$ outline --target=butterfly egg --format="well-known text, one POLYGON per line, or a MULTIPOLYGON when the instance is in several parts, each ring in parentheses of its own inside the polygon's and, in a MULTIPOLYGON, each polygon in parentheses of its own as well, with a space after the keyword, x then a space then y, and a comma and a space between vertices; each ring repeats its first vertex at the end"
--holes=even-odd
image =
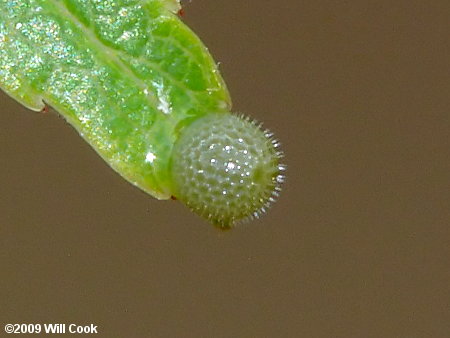
POLYGON ((227 113, 208 114, 190 124, 181 131, 179 137, 174 146, 172 154, 171 171, 174 195, 196 213, 222 228, 230 228, 238 222, 257 217, 267 209, 277 196, 284 178, 283 172, 285 167, 278 163, 283 154, 277 149, 279 144, 272 138, 272 134, 261 129, 260 125, 247 118, 227 113))

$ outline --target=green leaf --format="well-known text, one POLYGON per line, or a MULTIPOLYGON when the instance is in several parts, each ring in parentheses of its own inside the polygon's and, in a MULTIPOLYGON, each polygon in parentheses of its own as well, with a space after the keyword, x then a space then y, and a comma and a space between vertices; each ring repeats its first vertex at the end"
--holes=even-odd
POLYGON ((226 87, 211 56, 196 35, 180 21, 176 14, 180 4, 174 0, 0 0, 0 85, 8 94, 27 107, 37 111, 43 109, 46 103, 63 115, 107 162, 113 168, 129 181, 157 198, 168 198, 171 194, 171 179, 169 173, 170 155, 181 125, 208 113, 229 111, 231 103, 226 87))

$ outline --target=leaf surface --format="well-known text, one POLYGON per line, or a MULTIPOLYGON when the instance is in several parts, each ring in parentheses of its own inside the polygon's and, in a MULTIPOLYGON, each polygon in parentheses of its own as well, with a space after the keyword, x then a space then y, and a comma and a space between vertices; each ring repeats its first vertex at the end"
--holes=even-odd
POLYGON ((28 108, 38 111, 47 103, 64 116, 108 163, 125 178, 145 191, 159 198, 169 198, 171 193, 171 180, 168 173, 172 147, 178 135, 179 128, 200 116, 212 112, 229 111, 231 104, 228 92, 213 60, 205 47, 194 33, 182 23, 175 14, 179 7, 177 0, 0 0, 0 86, 11 96, 28 108))

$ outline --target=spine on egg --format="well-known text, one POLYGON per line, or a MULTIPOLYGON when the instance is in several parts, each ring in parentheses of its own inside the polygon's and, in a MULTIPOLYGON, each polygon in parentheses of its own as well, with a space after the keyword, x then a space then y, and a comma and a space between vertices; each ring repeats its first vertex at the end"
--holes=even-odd
POLYGON ((212 58, 205 47, 194 33, 182 23, 176 15, 179 5, 178 0, 139 0, 95 1, 73 0, 0 0, 0 86, 11 96, 29 108, 37 111, 43 108, 45 103, 56 109, 104 159, 108 164, 129 181, 157 198, 169 198, 172 193, 172 180, 169 170, 170 158, 173 146, 184 126, 211 112, 217 113, 230 111, 231 103, 228 92, 212 58))

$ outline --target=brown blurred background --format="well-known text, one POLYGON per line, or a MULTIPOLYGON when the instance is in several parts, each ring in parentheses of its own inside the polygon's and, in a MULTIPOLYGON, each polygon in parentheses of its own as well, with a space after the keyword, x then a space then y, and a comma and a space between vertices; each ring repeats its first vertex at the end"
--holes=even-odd
POLYGON ((450 114, 450 5, 442 1, 361 1, 238 0, 218 1, 195 0, 186 4, 184 20, 200 35, 220 64, 233 98, 235 111, 248 113, 272 129, 283 143, 289 171, 283 195, 264 218, 227 232, 220 232, 174 201, 157 201, 134 188, 112 171, 63 119, 54 113, 38 114, 25 109, 2 93, 0 100, 0 190, 0 337, 5 323, 95 323, 104 337, 450 337, 450 114))

